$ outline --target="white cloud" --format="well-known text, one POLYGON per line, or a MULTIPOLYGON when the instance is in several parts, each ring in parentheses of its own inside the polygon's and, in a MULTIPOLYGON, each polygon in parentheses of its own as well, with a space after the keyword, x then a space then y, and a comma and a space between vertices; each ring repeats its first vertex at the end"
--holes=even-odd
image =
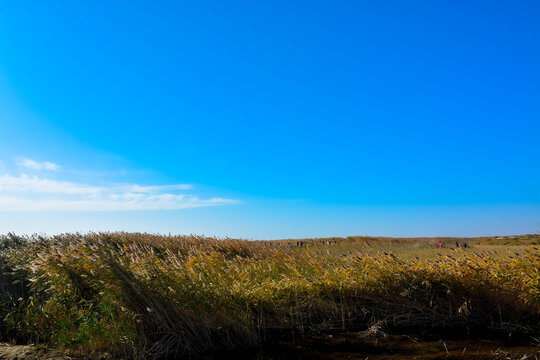
POLYGON ((18 162, 17 165, 20 167, 24 167, 33 169, 38 170, 59 170, 60 166, 54 163, 47 161, 43 162, 39 162, 26 158, 18 162))
POLYGON ((18 176, 0 175, 0 211, 120 211, 143 210, 173 210, 207 206, 214 206, 237 203, 235 199, 216 198, 202 199, 194 194, 178 193, 178 191, 192 189, 191 185, 185 184, 142 186, 137 184, 96 186, 65 181, 61 181, 23 174, 18 176))
POLYGON ((31 177, 25 174, 23 174, 17 177, 6 175, 0 176, 0 193, 46 194, 81 195, 97 195, 105 191, 105 188, 85 185, 64 181, 59 181, 42 178, 35 176, 31 177))
POLYGON ((165 185, 155 186, 141 186, 134 184, 135 185, 128 186, 127 185, 126 190, 131 190, 129 191, 148 193, 159 191, 185 190, 192 189, 193 187, 192 185, 188 184, 165 185))

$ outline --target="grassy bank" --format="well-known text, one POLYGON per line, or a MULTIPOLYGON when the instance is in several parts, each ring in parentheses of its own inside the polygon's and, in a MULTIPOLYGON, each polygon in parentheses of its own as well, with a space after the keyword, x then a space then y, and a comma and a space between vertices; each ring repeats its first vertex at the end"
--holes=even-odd
POLYGON ((382 324, 388 331, 441 332, 457 330, 465 336, 487 331, 505 335, 535 337, 540 331, 540 252, 536 244, 540 238, 533 236, 523 239, 459 239, 460 248, 454 245, 455 239, 445 239, 443 249, 438 247, 439 239, 386 239, 364 238, 330 239, 304 239, 301 248, 294 239, 272 242, 255 242, 197 237, 179 237, 126 233, 83 234, 67 234, 51 238, 4 236, 1 240, 3 262, 15 295, 1 305, 2 319, 1 332, 5 339, 46 343, 88 354, 108 353, 129 358, 160 357, 257 346, 276 337, 295 337, 339 331, 362 331, 375 323, 382 324))

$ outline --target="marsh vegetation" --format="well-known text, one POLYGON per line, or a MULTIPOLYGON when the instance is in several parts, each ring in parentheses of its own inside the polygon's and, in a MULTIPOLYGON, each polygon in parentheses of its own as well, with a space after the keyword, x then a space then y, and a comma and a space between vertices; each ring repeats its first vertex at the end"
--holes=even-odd
POLYGON ((66 234, 52 237, 4 235, 1 239, 4 292, 2 298, 0 332, 3 339, 23 343, 40 343, 76 354, 130 358, 168 358, 246 349, 259 349, 272 344, 292 344, 338 336, 374 339, 404 334, 415 339, 509 339, 532 346, 540 342, 540 235, 510 237, 466 239, 444 238, 403 239, 360 237, 298 240, 253 241, 186 236, 168 236, 134 233, 91 233, 87 234, 66 234))

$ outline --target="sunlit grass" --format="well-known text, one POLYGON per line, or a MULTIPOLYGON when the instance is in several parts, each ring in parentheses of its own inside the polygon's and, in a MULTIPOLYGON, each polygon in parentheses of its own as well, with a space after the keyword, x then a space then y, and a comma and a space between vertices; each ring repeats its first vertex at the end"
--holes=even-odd
POLYGON ((536 245, 496 245, 489 241, 470 241, 467 249, 457 248, 453 242, 446 241, 443 248, 438 248, 438 240, 339 239, 331 241, 322 239, 305 240, 302 247, 296 247, 296 240, 273 242, 255 242, 197 237, 177 237, 124 233, 87 234, 67 234, 50 239, 5 237, 3 255, 12 272, 11 281, 22 281, 24 291, 3 306, 3 332, 5 336, 93 353, 107 352, 134 358, 172 354, 190 354, 222 349, 255 346, 269 338, 286 334, 302 335, 322 332, 363 330, 375 321, 383 321, 391 328, 460 329, 531 333, 539 330, 540 312, 540 252, 536 245))

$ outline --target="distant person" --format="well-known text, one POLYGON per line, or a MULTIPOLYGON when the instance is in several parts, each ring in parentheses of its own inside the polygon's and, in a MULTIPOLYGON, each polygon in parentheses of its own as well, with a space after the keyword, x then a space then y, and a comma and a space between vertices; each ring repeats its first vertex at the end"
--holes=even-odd
POLYGON ((442 248, 443 242, 441 242, 443 241, 439 242, 439 248, 442 248))
POLYGON ((467 247, 467 243, 463 243, 465 244, 463 246, 465 250, 467 247))
POLYGON ((456 248, 459 248, 460 247, 458 241, 455 242, 456 248))

